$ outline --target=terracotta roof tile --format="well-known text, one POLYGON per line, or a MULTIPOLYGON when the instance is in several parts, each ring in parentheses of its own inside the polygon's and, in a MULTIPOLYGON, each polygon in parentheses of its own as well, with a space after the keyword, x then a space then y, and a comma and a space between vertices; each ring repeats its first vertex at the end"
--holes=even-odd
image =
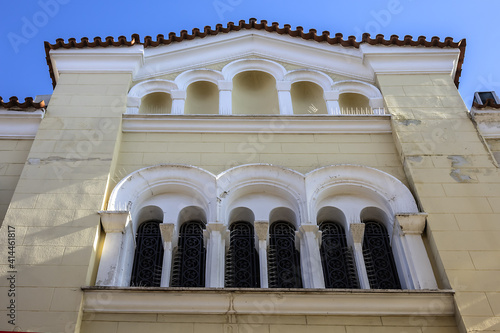
POLYGON ((170 32, 167 38, 161 34, 157 35, 155 40, 150 36, 146 36, 142 42, 138 34, 132 34, 130 41, 124 36, 119 36, 115 42, 114 37, 107 37, 103 40, 99 37, 94 38, 92 43, 85 37, 78 43, 75 38, 70 38, 67 43, 62 39, 57 39, 55 44, 45 43, 46 58, 54 88, 56 83, 49 54, 50 50, 55 50, 61 48, 107 47, 112 46, 131 46, 137 44, 141 44, 145 47, 155 47, 161 45, 168 45, 174 42, 180 42, 184 40, 191 40, 195 38, 203 38, 210 35, 216 35, 220 33, 228 33, 232 31, 248 30, 253 29, 284 34, 308 40, 314 40, 318 42, 325 42, 332 45, 340 45, 346 47, 350 47, 359 48, 360 44, 365 43, 372 45, 384 45, 437 47, 442 48, 447 47, 460 49, 460 54, 455 77, 455 84, 458 87, 465 52, 466 42, 465 38, 455 43, 451 37, 447 37, 442 41, 437 37, 432 37, 429 42, 425 36, 420 36, 414 41, 412 36, 406 35, 402 40, 396 35, 392 35, 389 39, 385 39, 384 35, 378 34, 374 39, 370 38, 370 34, 366 33, 362 35, 362 39, 359 43, 354 36, 348 36, 346 40, 341 33, 337 33, 332 37, 329 31, 324 31, 319 35, 315 29, 311 29, 306 33, 302 26, 297 26, 294 31, 288 23, 280 28, 278 23, 274 22, 269 25, 266 20, 261 20, 260 23, 255 18, 251 18, 248 22, 241 20, 236 24, 232 22, 227 23, 226 28, 221 24, 217 24, 213 30, 210 26, 205 26, 203 30, 197 28, 193 29, 191 35, 185 30, 180 31, 179 36, 174 32, 170 32))
POLYGON ((34 102, 32 97, 26 97, 24 103, 19 102, 18 98, 15 96, 10 97, 8 102, 4 102, 1 96, 0 97, 0 107, 8 109, 24 111, 29 108, 40 109, 45 107, 45 102, 42 100, 41 102, 37 103, 34 102))

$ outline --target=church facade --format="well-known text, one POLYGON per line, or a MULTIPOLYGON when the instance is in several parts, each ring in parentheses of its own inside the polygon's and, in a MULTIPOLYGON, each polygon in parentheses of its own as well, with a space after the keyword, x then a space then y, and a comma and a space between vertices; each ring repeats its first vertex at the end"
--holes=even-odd
POLYGON ((235 24, 142 39, 138 36, 45 42, 47 61, 55 90, 51 96, 21 103, 14 98, 0 105, 0 196, 1 243, 5 245, 1 289, 6 298, 0 330, 42 332, 355 332, 459 332, 494 331, 500 328, 500 289, 498 285, 500 242, 499 102, 495 94, 478 95, 470 113, 457 91, 466 41, 415 39, 364 35, 361 41, 320 33, 252 20, 235 24))

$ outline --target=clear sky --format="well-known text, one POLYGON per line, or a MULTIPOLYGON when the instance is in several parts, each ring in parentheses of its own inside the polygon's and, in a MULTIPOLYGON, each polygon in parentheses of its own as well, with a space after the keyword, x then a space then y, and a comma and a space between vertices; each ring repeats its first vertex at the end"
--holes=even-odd
POLYGON ((300 26, 307 30, 314 28, 320 33, 326 29, 332 34, 339 32, 345 36, 354 35, 359 40, 363 32, 367 32, 374 36, 379 33, 389 36, 395 34, 402 37, 406 35, 444 38, 450 36, 456 41, 466 37, 467 46, 459 90, 467 106, 470 107, 474 91, 496 90, 500 96, 500 26, 498 15, 500 8, 500 0, 480 0, 476 1, 454 0, 353 0, 349 1, 243 0, 193 0, 189 1, 155 0, 134 1, 130 0, 113 1, 103 0, 12 0, 2 2, 2 18, 0 22, 0 55, 1 59, 0 94, 6 102, 10 96, 18 96, 22 101, 25 97, 53 93, 45 57, 43 41, 54 43, 57 38, 75 38, 79 41, 83 37, 127 36, 128 40, 133 33, 138 33, 142 38, 148 35, 153 36, 208 26, 214 27, 218 23, 235 22, 253 17, 270 22, 277 22, 282 26, 289 23, 293 28, 300 26))

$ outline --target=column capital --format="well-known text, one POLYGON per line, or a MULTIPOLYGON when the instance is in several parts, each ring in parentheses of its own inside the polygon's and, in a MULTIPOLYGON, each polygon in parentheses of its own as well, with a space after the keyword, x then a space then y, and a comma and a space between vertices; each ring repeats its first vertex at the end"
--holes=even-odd
POLYGON ((292 82, 288 81, 277 81, 276 83, 276 87, 278 91, 290 91, 291 89, 292 82))
POLYGON ((124 233, 129 220, 130 220, 130 215, 129 211, 99 211, 98 213, 100 216, 102 225, 106 233, 124 233))
POLYGON ((416 234, 421 235, 425 227, 426 223, 426 219, 428 215, 425 213, 404 213, 400 214, 396 214, 395 217, 398 224, 399 228, 403 235, 410 234, 416 234))
POLYGON ((232 81, 220 80, 218 82, 218 87, 219 91, 223 90, 230 91, 233 89, 233 83, 232 81))
POLYGON ((174 224, 166 223, 160 223, 159 226, 162 239, 163 242, 172 242, 173 237, 175 228, 175 226, 174 224))
POLYGON ((210 232, 219 231, 221 231, 222 232, 227 230, 227 228, 225 224, 221 223, 207 223, 206 226, 206 230, 210 232))
POLYGON ((353 240, 355 244, 357 243, 362 244, 363 242, 365 228, 365 224, 363 223, 353 223, 349 225, 350 228, 350 232, 352 236, 353 240))
POLYGON ((185 90, 172 90, 170 93, 172 100, 177 99, 181 99, 185 100, 187 94, 185 90))
POLYGON ((314 224, 304 224, 299 227, 299 232, 297 233, 301 236, 307 232, 309 232, 313 233, 316 237, 320 238, 321 234, 321 231, 319 230, 319 226, 314 224))
POLYGON ((269 222, 267 221, 255 221, 254 224, 255 231, 259 240, 267 240, 268 231, 269 227, 269 222))

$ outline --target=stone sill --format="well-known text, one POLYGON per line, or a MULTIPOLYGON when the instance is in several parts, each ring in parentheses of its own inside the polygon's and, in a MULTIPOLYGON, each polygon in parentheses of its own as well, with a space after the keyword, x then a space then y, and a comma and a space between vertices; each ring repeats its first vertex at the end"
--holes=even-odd
POLYGON ((82 287, 84 294, 84 304, 83 311, 89 313, 155 313, 178 314, 251 314, 294 315, 344 315, 405 316, 409 315, 418 316, 450 316, 455 314, 454 299, 454 292, 450 290, 371 290, 349 289, 265 289, 230 288, 162 288, 140 287, 92 287, 82 287))
POLYGON ((359 133, 368 134, 391 133, 391 115, 385 115, 297 115, 291 116, 269 115, 176 115, 167 114, 161 115, 123 114, 123 132, 166 132, 189 133, 295 133, 299 134, 332 133, 354 134, 359 133))

